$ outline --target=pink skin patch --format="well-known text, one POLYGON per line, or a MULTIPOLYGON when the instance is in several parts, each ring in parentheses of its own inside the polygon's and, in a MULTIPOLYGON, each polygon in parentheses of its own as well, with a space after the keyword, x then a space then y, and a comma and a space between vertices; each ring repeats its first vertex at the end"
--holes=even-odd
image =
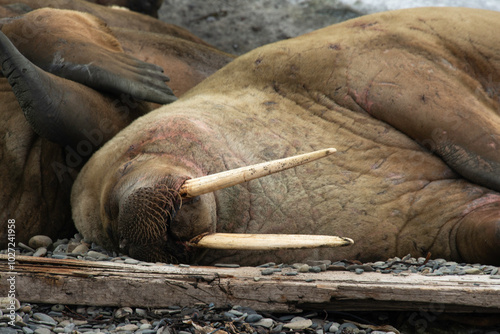
POLYGON ((464 216, 475 210, 484 206, 487 205, 494 203, 500 203, 500 195, 490 193, 483 196, 481 197, 472 201, 464 210, 461 214, 464 216))

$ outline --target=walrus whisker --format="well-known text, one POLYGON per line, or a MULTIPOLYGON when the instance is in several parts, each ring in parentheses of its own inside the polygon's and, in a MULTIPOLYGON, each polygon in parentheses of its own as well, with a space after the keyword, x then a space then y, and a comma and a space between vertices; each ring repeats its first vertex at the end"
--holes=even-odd
POLYGON ((183 198, 190 198, 222 189, 246 182, 275 173, 307 163, 327 156, 335 152, 336 148, 328 148, 308 153, 248 166, 235 169, 210 175, 193 179, 186 180, 179 190, 179 192, 183 198))
POLYGON ((229 233, 205 233, 192 238, 186 245, 199 248, 234 250, 268 250, 291 249, 320 248, 327 247, 331 248, 348 246, 354 244, 353 240, 349 238, 336 236, 324 235, 284 234, 251 234, 229 233))

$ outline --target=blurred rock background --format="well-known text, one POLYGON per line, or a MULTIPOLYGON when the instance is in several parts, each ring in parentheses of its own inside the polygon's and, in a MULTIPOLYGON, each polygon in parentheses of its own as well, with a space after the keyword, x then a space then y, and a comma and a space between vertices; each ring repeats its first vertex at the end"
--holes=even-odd
POLYGON ((405 1, 393 0, 249 0, 165 0, 159 12, 159 18, 166 22, 178 25, 185 28, 223 51, 235 54, 242 54, 262 45, 292 37, 336 23, 362 15, 389 10, 414 7, 431 6, 457 6, 488 9, 500 11, 500 0, 411 0, 405 1))

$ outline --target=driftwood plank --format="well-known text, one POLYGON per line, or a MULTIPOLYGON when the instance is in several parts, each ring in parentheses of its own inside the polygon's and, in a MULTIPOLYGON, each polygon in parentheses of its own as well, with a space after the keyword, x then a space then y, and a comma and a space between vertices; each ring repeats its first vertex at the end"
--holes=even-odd
MULTIPOLYGON (((500 280, 491 279, 485 275, 443 276, 435 277, 412 274, 405 276, 375 273, 364 273, 360 276, 350 272, 329 271, 320 273, 302 273, 296 276, 287 276, 282 273, 276 273, 270 276, 263 276, 258 268, 183 267, 166 265, 145 266, 120 264, 111 262, 97 262, 74 260, 63 260, 17 256, 14 264, 16 297, 23 302, 105 306, 121 306, 163 308, 171 305, 190 306, 199 303, 207 304, 214 303, 218 308, 230 305, 244 305, 261 311, 284 312, 298 312, 305 309, 342 310, 428 310, 443 312, 485 312, 500 313, 500 280)), ((0 255, 0 295, 6 295, 9 288, 8 278, 10 269, 5 255, 0 255)))

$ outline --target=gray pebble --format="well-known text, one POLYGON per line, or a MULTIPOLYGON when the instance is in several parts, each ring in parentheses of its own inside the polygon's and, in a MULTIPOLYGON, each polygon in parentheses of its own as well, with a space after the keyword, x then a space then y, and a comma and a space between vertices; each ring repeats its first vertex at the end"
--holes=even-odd
POLYGON ((18 241, 18 246, 22 248, 31 252, 35 252, 35 248, 34 250, 33 248, 29 246, 24 244, 25 243, 19 242, 18 241))
POLYGON ((34 330, 26 326, 22 328, 24 334, 33 334, 34 332, 34 330))
POLYGON ((222 263, 218 263, 213 265, 216 267, 227 268, 238 268, 241 266, 237 264, 228 264, 222 263))
POLYGON ((52 334, 51 330, 46 328, 41 327, 37 328, 34 332, 34 334, 52 334))
POLYGON ((53 242, 51 238, 47 236, 43 235, 38 235, 31 237, 28 243, 28 245, 34 249, 36 249, 42 247, 48 248, 53 242))
POLYGON ((264 275, 271 275, 275 272, 275 268, 267 268, 263 270, 261 270, 261 274, 264 275))
POLYGON ((355 268, 355 273, 359 275, 363 273, 364 271, 365 270, 361 268, 357 268, 356 270, 355 268))
POLYGON ((101 260, 107 258, 108 258, 108 256, 99 252, 94 251, 90 250, 89 252, 88 250, 87 257, 88 257, 92 259, 101 260))
POLYGON ((135 311, 136 314, 141 317, 146 317, 147 315, 147 311, 144 309, 140 308, 136 308, 135 311))
POLYGON ((51 307, 51 310, 57 312, 62 312, 64 309, 65 308, 64 305, 60 304, 56 304, 51 307))
POLYGON ((246 317, 245 321, 249 323, 253 323, 258 321, 264 318, 262 317, 264 316, 257 314, 250 314, 246 317))
MULTIPOLYGON (((308 271, 310 272, 317 273, 318 273, 322 271, 320 266, 310 266, 308 271)), ((325 269, 326 271, 326 268, 325 269)))
POLYGON ((51 317, 43 313, 34 313, 33 315, 33 319, 37 320, 54 325, 57 325, 57 321, 55 320, 51 317))

